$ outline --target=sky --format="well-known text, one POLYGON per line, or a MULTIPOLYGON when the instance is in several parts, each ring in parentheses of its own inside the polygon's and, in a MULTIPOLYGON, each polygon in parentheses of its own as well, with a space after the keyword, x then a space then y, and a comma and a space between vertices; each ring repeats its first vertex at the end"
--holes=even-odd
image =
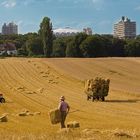
POLYGON ((50 18, 54 29, 57 28, 62 28, 69 27, 74 29, 81 30, 84 28, 88 27, 92 28, 93 32, 93 33, 102 34, 112 34, 113 32, 113 24, 120 20, 122 16, 126 16, 127 17, 133 21, 136 21, 137 25, 137 34, 140 34, 140 0, 0 0, 0 30, 4 23, 8 23, 12 21, 19 25, 19 32, 20 34, 24 34, 30 32, 38 32, 40 24, 42 20, 45 16, 50 18))

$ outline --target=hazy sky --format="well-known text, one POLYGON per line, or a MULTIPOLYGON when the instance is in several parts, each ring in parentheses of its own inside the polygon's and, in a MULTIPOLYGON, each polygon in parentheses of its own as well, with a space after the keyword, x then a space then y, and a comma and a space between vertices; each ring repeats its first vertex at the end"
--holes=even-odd
POLYGON ((140 0, 0 0, 0 29, 4 22, 9 22, 13 21, 17 23, 19 26, 19 33, 36 32, 38 31, 40 22, 41 22, 43 17, 45 16, 50 17, 51 20, 53 24, 53 28, 66 27, 70 27, 76 29, 81 29, 81 30, 85 27, 90 27, 92 28, 94 33, 100 33, 98 34, 105 33, 112 33, 113 31, 113 24, 121 18, 121 16, 126 16, 132 20, 137 22, 137 34, 139 34, 140 32, 140 0))

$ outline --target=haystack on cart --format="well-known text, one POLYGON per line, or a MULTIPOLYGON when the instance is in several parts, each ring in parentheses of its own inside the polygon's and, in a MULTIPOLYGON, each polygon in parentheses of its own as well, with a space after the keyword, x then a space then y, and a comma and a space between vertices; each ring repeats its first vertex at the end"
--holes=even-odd
POLYGON ((105 79, 97 77, 98 78, 87 80, 85 83, 85 92, 87 96, 87 100, 92 99, 92 101, 97 100, 105 101, 105 97, 108 95, 109 89, 110 80, 109 79, 105 79))

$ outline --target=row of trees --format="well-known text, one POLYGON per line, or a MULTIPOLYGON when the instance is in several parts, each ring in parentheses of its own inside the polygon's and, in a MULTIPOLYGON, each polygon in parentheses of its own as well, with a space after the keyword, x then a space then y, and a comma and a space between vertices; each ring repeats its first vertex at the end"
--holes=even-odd
POLYGON ((117 38, 113 38, 113 36, 111 35, 97 35, 99 34, 91 35, 87 35, 83 33, 80 33, 74 36, 64 37, 55 37, 53 34, 52 27, 52 23, 51 23, 49 18, 45 17, 42 21, 40 25, 40 28, 38 33, 30 33, 23 35, 7 35, 9 36, 0 35, 0 45, 4 42, 12 42, 15 44, 18 51, 18 56, 29 56, 56 57, 114 57, 135 56, 140 56, 140 37, 139 35, 136 39, 126 40, 122 40, 117 38))

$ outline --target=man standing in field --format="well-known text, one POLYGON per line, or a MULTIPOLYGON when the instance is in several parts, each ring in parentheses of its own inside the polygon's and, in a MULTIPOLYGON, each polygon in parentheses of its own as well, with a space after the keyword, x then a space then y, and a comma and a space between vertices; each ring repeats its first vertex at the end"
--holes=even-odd
POLYGON ((66 128, 65 123, 66 117, 70 109, 70 105, 69 107, 68 103, 65 102, 65 97, 63 96, 60 97, 60 102, 58 108, 60 110, 61 114, 61 128, 66 128))

